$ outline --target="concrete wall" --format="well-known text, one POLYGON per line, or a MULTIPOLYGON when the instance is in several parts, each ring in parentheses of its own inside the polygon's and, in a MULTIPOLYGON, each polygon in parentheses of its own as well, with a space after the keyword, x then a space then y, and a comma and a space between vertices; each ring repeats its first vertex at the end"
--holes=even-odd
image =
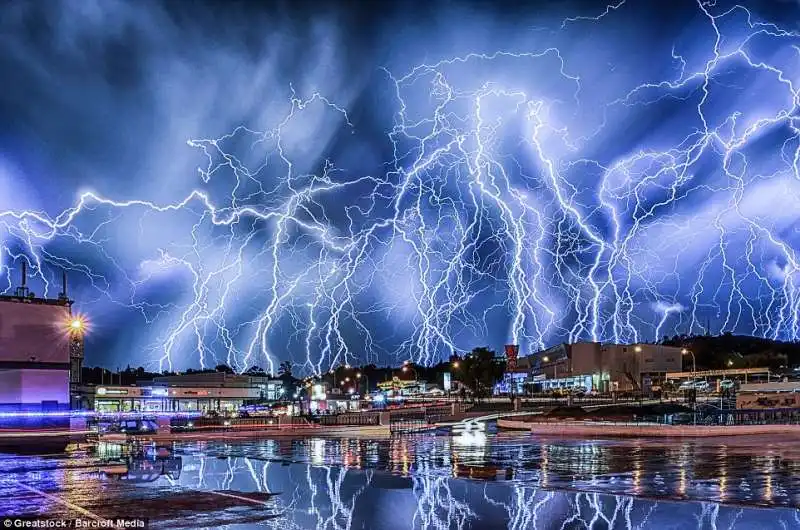
POLYGON ((69 405, 69 371, 63 370, 17 369, 11 370, 0 370, 0 405, 6 408, 21 408, 29 410, 39 410, 43 401, 54 401, 64 406, 69 405))
POLYGON ((682 357, 681 348, 666 346, 655 344, 642 344, 638 345, 642 350, 638 355, 640 359, 639 363, 642 373, 660 373, 681 371, 682 367, 682 357))
MULTIPOLYGON (((800 434, 800 425, 761 425, 729 426, 675 426, 651 424, 642 424, 575 422, 554 422, 550 423, 528 423, 532 434, 545 436, 572 437, 650 437, 655 438, 670 437, 710 437, 774 434, 800 434)), ((521 427, 524 422, 498 420, 498 426, 502 428, 506 424, 510 423, 512 428, 517 429, 521 427)))
POLYGON ((771 393, 739 393, 736 400, 738 409, 760 409, 783 408, 800 408, 800 393, 790 393, 786 392, 778 393, 773 392, 771 393))
POLYGON ((579 375, 599 373, 602 368, 602 360, 600 343, 584 342, 571 345, 572 367, 573 374, 579 375))
POLYGON ((0 301, 0 363, 6 362, 69 363, 69 308, 63 305, 0 301))

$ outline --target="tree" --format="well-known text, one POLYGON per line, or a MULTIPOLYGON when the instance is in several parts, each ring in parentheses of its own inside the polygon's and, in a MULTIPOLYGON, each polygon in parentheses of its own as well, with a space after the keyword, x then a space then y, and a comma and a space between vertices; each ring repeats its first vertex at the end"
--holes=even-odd
POLYGON ((281 377, 287 376, 288 377, 292 377, 292 369, 293 367, 291 361, 286 360, 280 363, 278 370, 278 375, 281 377))
POLYGON ((215 367, 214 371, 219 372, 227 373, 228 374, 232 374, 234 373, 233 369, 228 366, 225 364, 220 364, 215 367))
POLYGON ((278 370, 278 377, 283 383, 283 387, 286 398, 294 400, 294 394, 299 390, 299 380, 292 376, 292 370, 293 366, 291 362, 287 360, 280 363, 278 370))
POLYGON ((496 359, 495 352, 485 347, 480 347, 472 350, 472 352, 461 360, 459 369, 455 373, 455 378, 469 388, 475 398, 479 399, 490 395, 493 387, 504 376, 506 365, 504 360, 496 359))

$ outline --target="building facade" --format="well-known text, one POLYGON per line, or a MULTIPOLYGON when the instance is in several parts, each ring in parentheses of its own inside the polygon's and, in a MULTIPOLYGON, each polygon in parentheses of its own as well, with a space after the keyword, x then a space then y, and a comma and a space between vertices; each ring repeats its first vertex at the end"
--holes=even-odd
POLYGON ((681 371, 682 365, 682 355, 681 348, 654 344, 632 344, 628 345, 606 344, 595 342, 583 342, 571 344, 562 344, 535 354, 538 359, 532 370, 530 380, 543 391, 580 386, 596 392, 627 391, 650 391, 654 385, 660 384, 669 372, 681 371))
POLYGON ((71 384, 76 388, 80 383, 80 368, 83 357, 82 329, 72 325, 71 302, 64 297, 57 299, 38 298, 19 288, 16 296, 0 296, 0 409, 33 411, 69 409, 71 402, 71 384))
POLYGON ((274 402, 290 399, 286 394, 284 383, 280 380, 267 377, 218 373, 200 373, 173 376, 155 377, 152 383, 127 386, 103 385, 87 388, 92 401, 91 408, 103 412, 124 412, 131 411, 154 412, 189 412, 234 411, 247 404, 274 402))

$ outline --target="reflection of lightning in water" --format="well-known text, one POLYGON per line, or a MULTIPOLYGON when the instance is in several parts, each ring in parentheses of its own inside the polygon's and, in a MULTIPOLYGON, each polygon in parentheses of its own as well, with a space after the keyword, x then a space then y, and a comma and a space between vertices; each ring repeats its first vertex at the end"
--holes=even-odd
POLYGON ((306 470, 306 479, 310 494, 310 505, 308 509, 308 513, 315 516, 316 520, 315 528, 319 530, 349 530, 352 525, 355 507, 356 503, 361 495, 370 485, 372 476, 370 472, 360 474, 364 479, 363 484, 352 493, 351 493, 347 502, 342 487, 349 472, 348 468, 327 466, 317 467, 308 466, 306 470), (314 477, 324 470, 324 483, 326 487, 320 492, 318 485, 320 477, 314 477))
MULTIPOLYGON (((484 499, 490 504, 503 507, 508 516, 508 529, 513 530, 556 528, 553 521, 561 521, 560 530, 638 530, 648 528, 651 515, 657 511, 660 505, 658 502, 645 503, 635 497, 615 496, 596 493, 578 493, 566 495, 551 491, 540 490, 523 484, 513 484, 507 489, 498 489, 497 494, 505 496, 504 500, 493 497, 488 487, 484 487, 484 499)), ((700 503, 700 512, 696 517, 697 529, 718 529, 719 505, 712 503, 700 503)), ((734 517, 733 522, 726 527, 733 529, 738 517, 734 517)))
POLYGON ((452 528, 463 529, 470 519, 474 518, 475 514, 471 509, 468 502, 458 499, 451 490, 451 474, 448 468, 438 468, 418 463, 412 475, 414 496, 416 497, 417 505, 413 520, 415 527, 425 530, 430 529, 448 529, 452 528))

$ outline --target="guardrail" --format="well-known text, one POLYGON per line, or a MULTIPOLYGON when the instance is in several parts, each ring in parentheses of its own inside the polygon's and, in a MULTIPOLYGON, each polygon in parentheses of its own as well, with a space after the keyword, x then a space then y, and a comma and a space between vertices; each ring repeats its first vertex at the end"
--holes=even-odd
POLYGON ((348 413, 335 415, 314 417, 314 421, 322 425, 331 426, 329 425, 354 426, 365 426, 380 425, 380 412, 362 412, 360 413, 348 413))
POLYGON ((170 422, 170 426, 171 430, 181 432, 188 432, 200 430, 208 431, 219 430, 229 430, 250 428, 275 429, 297 426, 304 427, 313 425, 306 418, 287 416, 282 416, 278 417, 225 418, 210 418, 206 417, 198 418, 173 418, 170 422))

